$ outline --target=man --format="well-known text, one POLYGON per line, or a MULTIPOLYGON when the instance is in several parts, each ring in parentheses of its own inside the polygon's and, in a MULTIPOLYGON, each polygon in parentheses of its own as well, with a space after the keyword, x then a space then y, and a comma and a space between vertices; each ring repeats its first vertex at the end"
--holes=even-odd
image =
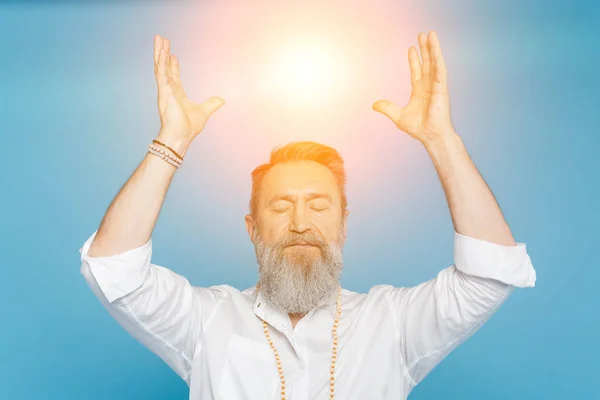
POLYGON ((269 163, 254 169, 250 211, 245 220, 249 235, 255 247, 259 270, 259 285, 242 291, 227 285, 204 288, 191 286, 188 280, 170 270, 151 263, 151 235, 171 179, 190 144, 224 101, 214 96, 201 105, 190 102, 183 91, 177 58, 170 54, 169 40, 155 36, 155 69, 162 128, 149 153, 113 201, 97 231, 83 244, 81 273, 107 310, 128 332, 171 366, 190 387, 190 399, 403 399, 449 353, 478 329, 517 287, 534 287, 536 276, 524 244, 515 242, 492 194, 469 157, 451 122, 445 65, 436 33, 419 34, 421 60, 413 46, 408 50, 413 92, 407 107, 401 108, 388 101, 377 101, 372 108, 386 115, 401 129, 421 142, 432 159, 445 190, 455 230, 455 263, 429 281, 408 289, 379 284, 364 295, 339 288, 347 218, 344 161, 334 149, 314 142, 296 142, 273 151, 269 163))

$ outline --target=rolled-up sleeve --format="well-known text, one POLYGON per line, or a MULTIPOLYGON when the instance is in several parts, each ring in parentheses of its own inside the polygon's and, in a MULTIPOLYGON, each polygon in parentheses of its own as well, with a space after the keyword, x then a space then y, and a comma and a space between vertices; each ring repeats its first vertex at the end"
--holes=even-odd
POLYGON ((401 349, 411 382, 413 386, 422 380, 442 359, 479 329, 498 308, 516 287, 534 287, 536 279, 536 274, 524 243, 518 243, 514 246, 500 245, 455 233, 454 238, 454 265, 440 271, 435 278, 414 287, 406 288, 389 287, 391 303, 397 324, 401 349))
POLYGON ((460 234, 455 231, 454 238, 454 246, 455 266, 461 271, 470 275, 494 279, 512 286, 523 288, 528 287, 534 287, 536 279, 536 274, 526 249, 526 243, 518 243, 514 246, 500 245, 460 234))
POLYGON ((152 244, 151 239, 143 245, 119 254, 107 257, 89 257, 88 252, 90 247, 97 234, 97 230, 89 237, 80 250, 82 263, 81 268, 81 272, 88 282, 97 285, 108 302, 112 303, 117 299, 122 297, 132 292, 141 286, 145 280, 150 269, 152 252, 152 244))
POLYGON ((224 298, 226 292, 218 287, 203 288, 192 286, 186 278, 166 268, 151 263, 152 249, 151 240, 139 247, 115 255, 104 257, 90 257, 87 252, 98 231, 89 237, 80 250, 82 264, 81 273, 96 296, 121 327, 150 350, 162 359, 189 385, 189 377, 196 347, 201 339, 202 323, 216 307, 220 299, 224 298))

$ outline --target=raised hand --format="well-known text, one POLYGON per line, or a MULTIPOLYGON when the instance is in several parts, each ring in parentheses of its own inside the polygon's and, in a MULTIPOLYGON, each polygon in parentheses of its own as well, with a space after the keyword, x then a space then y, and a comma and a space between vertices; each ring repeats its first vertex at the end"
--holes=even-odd
POLYGON ((185 153, 190 143, 202 130, 213 113, 224 104, 224 100, 218 97, 212 97, 201 104, 194 103, 187 98, 182 85, 178 58, 170 53, 170 40, 157 35, 154 39, 154 57, 155 73, 158 89, 158 106, 161 123, 161 130, 158 137, 163 141, 177 149, 180 154, 185 153))
POLYGON ((373 109, 387 116, 403 131, 425 144, 446 134, 453 133, 454 131, 450 116, 449 95, 447 83, 447 72, 441 49, 439 40, 435 32, 430 32, 428 36, 423 33, 419 34, 418 39, 420 47, 422 60, 420 60, 415 47, 411 45, 408 55, 411 73, 412 92, 408 104, 402 108, 387 100, 379 100, 372 105, 373 109))

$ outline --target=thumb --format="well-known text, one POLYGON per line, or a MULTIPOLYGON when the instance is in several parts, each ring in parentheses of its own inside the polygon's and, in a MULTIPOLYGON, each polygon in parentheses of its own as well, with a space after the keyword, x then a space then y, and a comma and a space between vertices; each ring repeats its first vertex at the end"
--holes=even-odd
POLYGON ((395 123, 399 118, 402 110, 402 108, 398 106, 394 103, 387 100, 378 100, 372 105, 372 109, 383 114, 387 116, 395 123))
POLYGON ((223 104, 224 106, 225 102, 222 98, 218 97, 211 97, 203 103, 202 104, 202 105, 210 117, 217 109, 219 109, 223 104))

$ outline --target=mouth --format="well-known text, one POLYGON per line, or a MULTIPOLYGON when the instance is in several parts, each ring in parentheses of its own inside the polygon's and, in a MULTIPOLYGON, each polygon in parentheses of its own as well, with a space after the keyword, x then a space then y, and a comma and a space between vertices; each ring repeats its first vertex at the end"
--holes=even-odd
POLYGON ((315 247, 314 245, 306 243, 296 243, 298 244, 293 244, 286 247, 298 247, 302 248, 315 247))

